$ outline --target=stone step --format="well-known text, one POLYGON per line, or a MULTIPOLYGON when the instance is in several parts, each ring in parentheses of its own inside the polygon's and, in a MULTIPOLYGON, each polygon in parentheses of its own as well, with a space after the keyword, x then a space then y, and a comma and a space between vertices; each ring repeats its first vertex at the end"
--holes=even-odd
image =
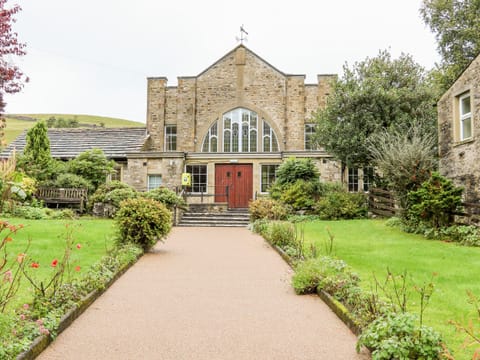
POLYGON ((246 227, 249 223, 249 216, 248 211, 230 211, 220 213, 191 212, 184 213, 180 222, 177 226, 191 226, 234 227, 246 227))

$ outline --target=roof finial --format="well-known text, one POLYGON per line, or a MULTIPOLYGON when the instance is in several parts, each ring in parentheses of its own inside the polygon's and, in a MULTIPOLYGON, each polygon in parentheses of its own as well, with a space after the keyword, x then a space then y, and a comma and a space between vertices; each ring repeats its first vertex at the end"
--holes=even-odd
POLYGON ((244 25, 242 24, 240 27, 240 38, 238 37, 236 37, 236 40, 239 41, 242 45, 244 41, 248 41, 247 37, 244 35, 248 35, 248 32, 244 29, 244 25))

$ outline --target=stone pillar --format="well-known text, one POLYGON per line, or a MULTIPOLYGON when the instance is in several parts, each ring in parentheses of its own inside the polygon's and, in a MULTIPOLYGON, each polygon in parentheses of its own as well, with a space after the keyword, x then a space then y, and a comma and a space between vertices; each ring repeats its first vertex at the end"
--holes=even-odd
POLYGON ((196 77, 178 77, 177 98, 177 144, 179 144, 179 150, 187 152, 195 151, 195 143, 202 141, 197 137, 201 135, 196 133, 197 129, 196 118, 196 77))
POLYGON ((147 129, 150 135, 150 150, 161 151, 163 150, 164 129, 165 117, 165 107, 166 103, 165 98, 165 92, 167 81, 167 77, 149 77, 147 80, 147 117, 146 121, 147 129))
POLYGON ((305 75, 288 75, 286 81, 286 107, 285 138, 286 142, 285 147, 285 151, 303 149, 304 145, 304 132, 305 110, 305 75))

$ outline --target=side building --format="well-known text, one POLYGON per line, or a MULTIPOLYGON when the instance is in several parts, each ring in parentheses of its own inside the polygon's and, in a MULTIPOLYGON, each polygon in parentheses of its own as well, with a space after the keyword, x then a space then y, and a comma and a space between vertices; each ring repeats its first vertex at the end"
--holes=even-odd
POLYGON ((341 166, 326 152, 313 146, 311 140, 315 130, 313 112, 324 106, 334 75, 318 75, 316 84, 305 84, 305 75, 288 75, 277 69, 243 45, 239 45, 198 75, 190 77, 178 77, 178 86, 169 86, 166 77, 148 77, 147 119, 146 124, 149 136, 143 151, 127 154, 128 163, 123 180, 139 190, 146 190, 161 185, 171 188, 181 186, 181 173, 191 173, 190 202, 228 202, 231 208, 247 207, 249 200, 266 191, 275 178, 276 167, 289 157, 308 157, 314 159, 324 181, 341 182, 341 166))
POLYGON ((453 180, 456 185, 463 186, 465 190, 465 202, 477 202, 480 198, 480 145, 480 54, 464 71, 450 88, 441 98, 438 103, 438 122, 439 144, 440 170, 441 174, 453 180))

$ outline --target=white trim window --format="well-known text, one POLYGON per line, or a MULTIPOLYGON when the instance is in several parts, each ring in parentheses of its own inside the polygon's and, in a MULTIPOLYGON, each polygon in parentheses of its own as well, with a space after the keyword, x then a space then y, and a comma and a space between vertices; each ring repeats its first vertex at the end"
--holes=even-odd
POLYGON ((460 133, 460 141, 466 140, 472 138, 472 120, 471 103, 470 92, 467 93, 459 97, 459 117, 460 125, 459 123, 460 133))
POLYGON ((276 173, 279 166, 278 164, 276 165, 261 165, 261 184, 260 190, 263 194, 268 192, 271 185, 275 182, 276 178, 276 173))
POLYGON ((175 125, 165 125, 165 141, 164 139, 165 145, 165 151, 176 151, 177 149, 177 126, 175 125))
POLYGON ((358 192, 359 186, 359 173, 358 168, 355 168, 351 167, 353 168, 348 168, 348 191, 351 192, 358 192))
POLYGON ((304 138, 305 150, 310 151, 317 150, 314 138, 316 130, 316 125, 314 124, 305 124, 304 138))
POLYGON ((162 175, 156 174, 149 174, 147 178, 147 185, 148 191, 158 188, 162 186, 162 175))

